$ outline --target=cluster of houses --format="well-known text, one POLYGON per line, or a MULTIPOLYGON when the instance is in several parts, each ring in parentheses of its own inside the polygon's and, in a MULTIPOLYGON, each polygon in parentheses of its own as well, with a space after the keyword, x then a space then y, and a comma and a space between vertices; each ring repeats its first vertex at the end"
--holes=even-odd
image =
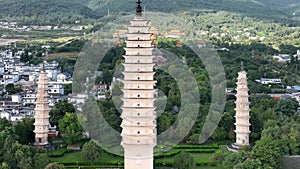
MULTIPOLYGON (((285 88, 276 88, 272 89, 272 94, 267 94, 270 96, 276 99, 285 99, 292 98, 296 99, 299 103, 299 106, 298 110, 300 113, 300 86, 288 86, 285 88)), ((275 85, 280 85, 282 84, 282 80, 277 78, 263 78, 255 80, 256 83, 260 85, 266 85, 270 86, 275 85)), ((226 90, 227 98, 232 99, 236 98, 235 97, 236 92, 234 88, 226 88, 226 90)))
MULTIPOLYGON (((292 56, 288 54, 274 54, 273 57, 275 59, 279 62, 290 62, 292 58, 292 56)), ((293 57, 298 59, 299 61, 300 59, 300 50, 297 50, 297 53, 293 55, 293 57)))
POLYGON ((249 28, 244 28, 243 30, 239 30, 232 32, 226 31, 228 32, 223 32, 220 30, 219 32, 215 31, 202 30, 198 30, 194 33, 196 33, 196 35, 207 37, 213 37, 220 38, 227 37, 231 39, 229 40, 236 42, 248 40, 253 41, 264 41, 266 38, 266 36, 261 36, 254 33, 251 33, 249 30, 249 28))
POLYGON ((20 50, 13 52, 11 48, 8 47, 0 51, 0 101, 1 105, 0 110, 0 118, 6 118, 12 121, 17 121, 23 118, 28 117, 33 117, 34 113, 34 109, 36 98, 36 93, 37 81, 40 73, 43 69, 46 72, 49 78, 49 85, 48 89, 49 99, 49 106, 54 106, 56 102, 64 98, 64 89, 63 84, 72 84, 72 79, 71 74, 66 72, 62 72, 58 62, 54 61, 49 62, 45 61, 37 65, 28 64, 20 61, 20 57, 24 51, 20 50), (6 88, 8 85, 12 85, 16 88, 22 89, 21 92, 13 94, 9 94, 6 88))
MULTIPOLYGON (((60 26, 43 25, 45 26, 33 26, 35 25, 29 26, 18 26, 17 22, 0 22, 0 29, 4 29, 9 30, 22 32, 26 31, 37 30, 45 31, 52 30, 65 30, 80 31, 84 29, 84 26, 80 25, 65 25, 58 27, 60 26)), ((77 21, 76 20, 75 24, 79 24, 81 22, 77 21)))

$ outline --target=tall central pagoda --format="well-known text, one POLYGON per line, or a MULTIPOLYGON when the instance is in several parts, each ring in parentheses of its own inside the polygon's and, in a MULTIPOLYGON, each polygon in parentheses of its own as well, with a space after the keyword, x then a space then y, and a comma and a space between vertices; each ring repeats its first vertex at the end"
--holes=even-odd
POLYGON ((35 111, 35 117, 34 115, 35 121, 34 125, 35 127, 34 131, 35 135, 35 145, 39 146, 43 146, 48 144, 49 125, 50 125, 49 120, 49 116, 48 95, 48 77, 46 72, 42 71, 39 76, 39 78, 37 90, 37 97, 35 111))
POLYGON ((154 79, 154 65, 153 61, 154 55, 152 54, 153 50, 151 38, 151 33, 149 33, 151 23, 143 18, 142 13, 141 1, 139 0, 137 2, 136 14, 133 20, 131 20, 129 25, 125 49, 126 53, 123 57, 125 58, 124 69, 123 73, 124 77, 123 82, 124 86, 122 90, 124 94, 122 100, 123 100, 122 113, 121 117, 123 120, 121 126, 123 130, 121 134, 122 138, 121 144, 124 149, 124 153, 125 169, 153 169, 153 149, 156 144, 156 114, 154 105, 156 88, 155 87, 156 82, 154 79))

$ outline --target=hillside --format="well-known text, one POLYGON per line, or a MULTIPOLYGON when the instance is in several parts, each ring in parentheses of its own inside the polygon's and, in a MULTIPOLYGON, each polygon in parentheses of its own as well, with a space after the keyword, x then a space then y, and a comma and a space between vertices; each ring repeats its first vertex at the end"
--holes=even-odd
POLYGON ((74 23, 75 20, 79 20, 84 21, 101 17, 101 16, 86 6, 84 0, 77 0, 73 1, 69 0, 53 0, 49 1, 33 0, 25 0, 27 1, 19 0, 0 0, 0 16, 1 20, 17 21, 17 22, 25 24, 46 24, 57 25, 62 22, 63 23, 74 23))
POLYGON ((268 1, 262 0, 256 0, 268 6, 273 9, 276 9, 286 14, 293 16, 300 16, 300 1, 298 0, 272 0, 268 1))
MULTIPOLYGON (((163 0, 165 1, 157 0, 144 0, 143 5, 146 11, 153 11, 169 13, 178 13, 195 9, 200 10, 206 10, 225 11, 237 14, 248 17, 252 17, 259 20, 263 20, 279 22, 286 24, 293 24, 295 23, 288 14, 281 11, 289 11, 294 7, 292 6, 287 7, 284 9, 274 8, 267 3, 263 2, 263 0, 258 1, 256 0, 163 0)), ((112 1, 108 0, 90 0, 88 6, 95 10, 98 14, 104 15, 107 13, 107 9, 109 9, 111 13, 127 12, 131 12, 134 8, 134 3, 131 2, 134 0, 116 0, 112 1)), ((273 6, 286 6, 283 0, 277 0, 278 2, 273 6)), ((289 4, 293 4, 294 0, 288 0, 289 4)), ((294 4, 300 5, 300 1, 294 4)))
MULTIPOLYGON (((108 10, 109 10, 111 14, 120 14, 133 13, 135 5, 134 0, 54 0, 50 1, 32 0, 0 0, 0 17, 4 20, 17 21, 26 24, 48 24, 71 23, 78 19, 84 22, 90 22, 107 14, 108 10)), ((143 7, 148 11, 158 11, 168 13, 179 13, 195 9, 202 10, 207 10, 224 11, 229 12, 247 17, 252 17, 260 20, 273 21, 291 25, 300 25, 300 23, 296 23, 292 18, 293 14, 298 15, 300 2, 297 0, 274 0, 270 1, 260 0, 163 0, 165 1, 157 0, 144 0, 143 7)))

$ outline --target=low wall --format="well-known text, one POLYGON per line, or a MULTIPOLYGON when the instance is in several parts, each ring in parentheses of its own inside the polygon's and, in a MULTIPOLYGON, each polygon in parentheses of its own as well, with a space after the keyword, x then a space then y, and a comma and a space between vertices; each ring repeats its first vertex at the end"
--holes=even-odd
POLYGON ((299 169, 300 163, 300 155, 296 156, 284 156, 282 162, 282 168, 285 169, 299 169))

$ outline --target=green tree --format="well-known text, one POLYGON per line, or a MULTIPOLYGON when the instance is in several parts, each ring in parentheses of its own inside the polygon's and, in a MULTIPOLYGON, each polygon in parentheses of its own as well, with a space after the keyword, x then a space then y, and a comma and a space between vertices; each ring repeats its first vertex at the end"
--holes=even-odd
POLYGON ((256 159, 249 159, 245 160, 243 163, 239 163, 232 168, 234 169, 263 169, 262 166, 262 164, 260 160, 256 159))
POLYGON ((269 137, 262 137, 261 140, 257 141, 254 147, 253 148, 252 155, 253 153, 253 159, 256 159, 261 161, 263 165, 262 169, 263 168, 278 168, 280 160, 281 154, 280 149, 280 145, 278 144, 278 140, 274 140, 273 138, 269 137))
POLYGON ((84 160, 86 160, 91 161, 91 165, 93 165, 93 162, 98 159, 99 159, 101 154, 101 150, 100 147, 98 147, 91 139, 90 141, 84 144, 82 150, 81 155, 84 160))
POLYGON ((20 60, 22 62, 28 62, 32 60, 33 58, 33 56, 31 55, 29 55, 29 51, 28 50, 24 50, 26 51, 21 55, 20 60))
POLYGON ((184 152, 182 152, 175 157, 173 166, 177 168, 178 169, 195 169, 196 165, 196 163, 192 155, 189 154, 184 152))
POLYGON ((21 144, 25 144, 32 143, 34 142, 34 138, 35 136, 33 132, 34 128, 33 122, 34 124, 34 119, 25 118, 21 121, 17 122, 14 126, 15 130, 15 134, 18 136, 18 140, 21 144))
POLYGON ((10 142, 12 141, 10 137, 8 137, 4 145, 5 149, 4 160, 8 164, 10 168, 27 169, 31 169, 32 167, 32 151, 31 151, 29 146, 23 145, 22 145, 16 141, 10 142), (9 142, 11 143, 8 143, 9 142))
POLYGON ((76 114, 72 113, 66 113, 66 114, 63 118, 59 120, 59 127, 61 134, 63 138, 67 144, 71 144, 75 143, 79 141, 83 138, 83 131, 81 126, 79 122, 76 114))
POLYGON ((64 101, 60 101, 57 103, 56 104, 54 108, 50 110, 50 121, 51 125, 55 125, 58 126, 58 123, 61 118, 68 112, 70 113, 74 113, 75 111, 75 109, 73 105, 67 102, 67 100, 62 100, 64 101))
POLYGON ((35 169, 44 169, 50 162, 50 160, 47 154, 48 153, 36 153, 34 156, 33 160, 34 166, 35 169))
POLYGON ((172 124, 172 115, 171 117, 170 113, 163 113, 158 119, 158 133, 161 133, 165 131, 170 128, 170 127, 172 124))
POLYGON ((11 127, 12 125, 10 121, 9 121, 5 118, 0 118, 0 131, 4 130, 6 127, 11 127))
POLYGON ((233 166, 239 163, 242 163, 244 161, 244 157, 243 157, 242 153, 232 153, 228 154, 225 158, 223 162, 223 165, 227 168, 233 168, 233 166))
POLYGON ((45 169, 65 169, 65 166, 62 164, 60 164, 56 162, 55 163, 51 163, 47 165, 45 169))
POLYGON ((72 84, 65 84, 63 85, 64 91, 64 95, 68 95, 68 94, 72 93, 72 84))
POLYGON ((18 93, 22 91, 23 90, 19 88, 15 88, 14 84, 8 84, 8 86, 7 84, 5 88, 6 90, 9 94, 14 94, 18 93))
POLYGON ((296 99, 290 98, 286 99, 284 99, 277 101, 279 102, 275 105, 274 109, 276 113, 281 114, 288 116, 292 116, 293 115, 297 112, 297 107, 298 109, 299 104, 296 99))
POLYGON ((112 71, 105 69, 102 74, 103 83, 106 84, 110 84, 111 83, 113 74, 112 71))
POLYGON ((8 164, 6 162, 2 162, 1 167, 0 165, 0 169, 10 169, 8 164))

